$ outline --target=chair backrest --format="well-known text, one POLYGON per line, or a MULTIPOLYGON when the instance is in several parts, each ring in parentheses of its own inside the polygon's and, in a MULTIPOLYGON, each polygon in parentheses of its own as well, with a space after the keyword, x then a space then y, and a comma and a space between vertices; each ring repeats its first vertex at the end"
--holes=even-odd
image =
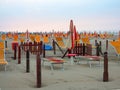
POLYGON ((6 40, 6 35, 4 33, 1 37, 1 38, 3 41, 6 40))
POLYGON ((120 47, 120 41, 110 41, 110 43, 112 46, 116 46, 120 47))
POLYGON ((38 42, 40 42, 41 38, 40 40, 40 35, 36 35, 35 37, 35 41, 38 42))
POLYGON ((0 49, 0 60, 3 59, 3 61, 5 57, 3 56, 5 56, 4 51, 4 49, 0 49))
POLYGON ((14 41, 18 41, 18 35, 14 35, 13 37, 14 41))
POLYGON ((8 38, 11 39, 12 38, 12 34, 10 33, 8 33, 8 38))
POLYGON ((56 41, 60 47, 65 48, 65 45, 63 41, 62 37, 56 37, 56 41))
POLYGON ((0 59, 4 59, 5 54, 4 53, 4 48, 5 50, 4 43, 2 40, 0 43, 0 59))
POLYGON ((30 33, 29 37, 32 42, 36 41, 35 40, 35 35, 31 34, 30 33))
POLYGON ((120 41, 110 41, 110 43, 113 47, 118 55, 119 53, 120 55, 120 41))
POLYGON ((0 43, 0 50, 3 49, 4 49, 4 42, 2 40, 0 43))
POLYGON ((25 39, 24 38, 20 38, 20 42, 23 42, 21 43, 25 42, 25 39))
POLYGON ((47 36, 43 36, 43 43, 49 43, 49 37, 47 36))
POLYGON ((90 42, 89 38, 82 38, 82 42, 85 44, 90 44, 90 42))

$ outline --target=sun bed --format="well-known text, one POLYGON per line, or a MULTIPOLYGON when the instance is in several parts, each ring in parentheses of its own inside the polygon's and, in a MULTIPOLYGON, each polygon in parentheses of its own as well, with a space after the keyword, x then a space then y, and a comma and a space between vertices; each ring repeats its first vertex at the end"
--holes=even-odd
POLYGON ((56 64, 62 64, 62 70, 64 70, 64 66, 65 60, 59 58, 49 57, 50 58, 45 58, 41 59, 43 60, 43 64, 44 66, 44 62, 49 62, 51 69, 52 70, 54 70, 53 66, 54 67, 53 65, 56 64))
POLYGON ((98 61, 99 62, 99 66, 100 66, 100 62, 103 58, 100 56, 92 56, 86 55, 88 56, 75 56, 75 58, 76 58, 78 63, 82 60, 87 60, 87 64, 89 64, 90 69, 92 64, 91 61, 98 61))

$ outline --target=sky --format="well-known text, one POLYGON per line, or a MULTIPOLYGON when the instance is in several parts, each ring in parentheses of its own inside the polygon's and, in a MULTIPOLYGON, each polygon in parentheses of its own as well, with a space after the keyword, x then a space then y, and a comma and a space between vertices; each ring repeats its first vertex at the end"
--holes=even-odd
POLYGON ((0 0, 0 31, 8 31, 6 32, 12 31, 25 32, 27 29, 32 32, 50 32, 54 30, 55 31, 65 31, 65 32, 69 31, 69 25, 71 18, 73 21, 74 25, 75 25, 78 32, 84 32, 82 31, 92 32, 96 31, 99 32, 109 31, 107 32, 119 31, 120 29, 120 0, 0 0))

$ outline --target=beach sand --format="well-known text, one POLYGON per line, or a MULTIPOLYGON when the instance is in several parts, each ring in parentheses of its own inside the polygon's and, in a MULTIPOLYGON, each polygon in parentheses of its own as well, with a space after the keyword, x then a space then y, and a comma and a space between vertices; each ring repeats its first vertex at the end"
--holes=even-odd
MULTIPOLYGON (((6 59, 8 62, 7 69, 5 73, 4 68, 0 68, 0 90, 42 90, 120 90, 120 62, 119 62, 115 52, 111 45, 109 44, 108 54, 109 66, 108 64, 109 70, 109 81, 107 82, 103 82, 103 59, 101 62, 101 66, 95 66, 99 63, 97 62, 92 62, 92 67, 90 68, 86 61, 87 60, 84 60, 80 61, 80 64, 76 64, 72 65, 71 66, 69 58, 65 57, 64 59, 68 62, 64 64, 64 70, 62 70, 61 65, 56 65, 54 66, 54 70, 52 71, 48 62, 41 66, 42 70, 42 87, 40 88, 36 88, 36 55, 30 55, 30 73, 26 73, 26 56, 24 52, 22 52, 21 64, 17 64, 17 59, 15 60, 13 60, 13 52, 11 48, 11 41, 13 40, 7 40, 8 42, 8 46, 9 50, 7 51, 6 52, 6 59)), ((102 41, 102 51, 105 52, 105 44, 106 40, 104 39, 98 39, 102 41)), ((47 55, 53 55, 53 51, 47 51, 47 55)), ((62 55, 60 51, 58 49, 57 55, 61 56, 62 55)), ((94 39, 92 39, 91 42, 94 43, 94 39)), ((92 53, 95 54, 95 51, 92 53)))

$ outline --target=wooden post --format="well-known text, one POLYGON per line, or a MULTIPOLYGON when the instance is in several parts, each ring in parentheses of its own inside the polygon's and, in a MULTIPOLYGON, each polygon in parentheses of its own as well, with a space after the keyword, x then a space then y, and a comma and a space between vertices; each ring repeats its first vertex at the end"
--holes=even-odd
MULTIPOLYGON (((23 50, 25 51, 25 47, 27 46, 23 46, 23 50)), ((26 45, 25 41, 23 44, 24 45, 26 45)))
POLYGON ((46 54, 45 49, 45 43, 43 46, 43 55, 44 59, 46 55, 45 52, 46 54))
POLYGON ((85 44, 83 42, 83 56, 85 56, 85 44))
POLYGON ((108 40, 106 40, 106 52, 108 49, 108 40))
POLYGON ((97 46, 97 40, 95 40, 95 46, 97 46))
POLYGON ((16 49, 16 44, 14 47, 14 60, 16 60, 16 54, 17 50, 16 49))
POLYGON ((99 52, 102 56, 103 55, 102 48, 102 44, 100 40, 99 43, 99 52))
POLYGON ((35 50, 36 52, 37 50, 37 42, 34 41, 34 50, 33 54, 36 54, 35 50))
POLYGON ((19 45, 18 48, 18 64, 21 64, 21 49, 19 45))
POLYGON ((23 42, 21 42, 21 47, 23 51, 23 42))
POLYGON ((7 48, 7 41, 5 41, 5 48, 7 48))
POLYGON ((53 39, 53 44, 54 56, 56 53, 55 41, 53 39))
POLYGON ((104 67, 103 80, 104 82, 108 82, 109 78, 108 73, 108 58, 107 54, 109 53, 105 52, 104 55, 104 67))
POLYGON ((37 88, 40 88, 41 86, 41 61, 39 52, 38 51, 36 63, 37 64, 36 67, 37 65, 36 69, 37 81, 37 88))
POLYGON ((100 47, 102 44, 100 40, 99 43, 100 47))
POLYGON ((77 49, 78 55, 83 55, 83 46, 81 42, 79 45, 78 43, 77 49))
POLYGON ((32 43, 33 42, 29 42, 29 50, 32 54, 32 45, 31 47, 32 43))
POLYGON ((26 71, 27 73, 30 72, 30 65, 29 54, 29 50, 27 50, 26 53, 26 71))
POLYGON ((96 56, 99 56, 99 44, 97 42, 96 47, 96 56))
POLYGON ((68 54, 71 54, 72 52, 72 51, 69 47, 68 49, 68 54))

